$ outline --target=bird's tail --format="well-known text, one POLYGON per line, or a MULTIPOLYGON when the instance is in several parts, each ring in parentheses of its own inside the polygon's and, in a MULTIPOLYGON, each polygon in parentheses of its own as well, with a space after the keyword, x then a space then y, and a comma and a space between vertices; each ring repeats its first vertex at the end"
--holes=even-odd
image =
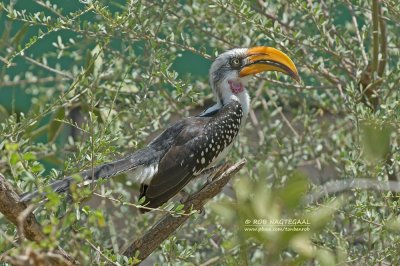
MULTIPOLYGON (((108 163, 95 167, 92 175, 92 168, 78 173, 76 173, 82 177, 82 184, 86 185, 101 178, 104 179, 131 170, 144 163, 139 157, 141 153, 140 151, 131 155, 116 161, 108 163)), ((71 175, 62 179, 57 180, 51 183, 47 186, 50 190, 55 192, 59 194, 65 192, 69 191, 70 185, 75 182, 77 182, 71 175)), ((24 193, 20 195, 20 202, 26 202, 31 200, 36 197, 45 197, 47 193, 45 192, 45 188, 43 193, 39 193, 37 190, 33 192, 29 193, 24 193)))

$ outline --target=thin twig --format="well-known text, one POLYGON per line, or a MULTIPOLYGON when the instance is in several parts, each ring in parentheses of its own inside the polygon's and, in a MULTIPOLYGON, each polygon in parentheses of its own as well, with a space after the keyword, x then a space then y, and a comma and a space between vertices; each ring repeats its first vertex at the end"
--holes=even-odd
POLYGON ((262 143, 264 142, 264 135, 260 127, 260 125, 258 121, 257 117, 254 112, 253 109, 250 109, 249 112, 250 119, 252 123, 254 128, 256 129, 257 135, 259 139, 259 142, 262 143))
POLYGON ((68 79, 73 80, 74 80, 74 77, 70 75, 56 69, 52 68, 37 61, 31 58, 24 55, 21 55, 24 59, 34 64, 52 72, 62 76, 68 79))
POLYGON ((207 266, 212 265, 216 263, 220 260, 221 260, 221 257, 219 256, 215 256, 217 257, 214 257, 199 265, 202 266, 207 266))
POLYGON ((372 190, 383 191, 400 192, 400 181, 394 181, 390 180, 386 181, 380 181, 375 179, 361 178, 356 178, 354 179, 342 180, 338 180, 330 181, 321 186, 319 191, 314 191, 316 192, 311 193, 304 198, 304 202, 307 204, 318 200, 326 195, 341 192, 347 191, 353 189, 372 190))
POLYGON ((11 66, 15 66, 17 64, 9 62, 7 59, 1 56, 0 57, 0 61, 1 61, 7 65, 11 66))
POLYGON ((47 5, 41 1, 37 0, 34 0, 34 2, 35 2, 39 5, 47 9, 51 12, 59 17, 65 21, 67 21, 67 18, 62 15, 53 8, 52 7, 47 5))
POLYGON ((341 213, 352 218, 365 222, 369 224, 372 224, 379 227, 384 227, 384 225, 380 223, 379 223, 369 220, 363 218, 346 212, 339 209, 316 202, 316 205, 319 206, 332 209, 341 213))
POLYGON ((0 233, 4 238, 5 239, 11 244, 16 247, 19 247, 19 244, 8 236, 2 229, 0 229, 0 233))
POLYGON ((22 86, 36 84, 54 82, 62 80, 59 78, 61 77, 56 77, 48 76, 50 77, 40 78, 39 78, 35 80, 24 80, 12 81, 4 82, 0 84, 0 88, 3 87, 22 86))
POLYGON ((295 29, 288 24, 279 19, 278 17, 272 14, 266 12, 258 8, 257 6, 253 5, 252 4, 251 8, 258 13, 274 21, 278 22, 278 24, 279 24, 288 30, 293 31, 295 31, 295 29))
MULTIPOLYGON (((211 60, 215 59, 213 57, 194 48, 189 46, 171 41, 166 40, 156 36, 152 36, 141 34, 138 33, 128 28, 121 24, 116 23, 116 22, 108 17, 99 10, 95 8, 92 9, 95 10, 97 14, 103 17, 107 22, 111 24, 115 27, 122 29, 122 30, 131 34, 137 38, 139 39, 146 40, 153 40, 159 43, 166 44, 164 45, 177 47, 183 50, 187 50, 200 55, 207 59, 211 60)), ((116 36, 111 36, 114 37, 116 36)))
MULTIPOLYGON (((238 46, 228 41, 224 38, 223 38, 201 28, 198 24, 194 23, 189 20, 186 20, 185 23, 187 23, 193 27, 198 29, 199 30, 203 33, 211 37, 228 45, 232 48, 234 47, 238 47, 238 46)), ((166 11, 167 12, 173 15, 179 19, 179 20, 183 20, 185 18, 183 18, 175 12, 168 8, 166 11)), ((151 4, 160 6, 161 8, 161 5, 159 1, 156 1, 150 0, 151 4)))
POLYGON ((258 75, 256 75, 257 78, 263 80, 276 84, 281 85, 287 87, 299 89, 314 90, 322 90, 337 89, 339 88, 339 84, 345 84, 344 82, 336 83, 335 83, 331 85, 310 86, 304 85, 299 85, 292 83, 283 82, 278 80, 272 79, 258 75))
POLYGON ((157 211, 171 214, 178 215, 190 216, 193 214, 191 213, 185 213, 181 212, 171 211, 165 209, 159 208, 153 208, 145 206, 139 205, 124 201, 108 196, 107 196, 94 192, 93 195, 95 195, 104 199, 106 199, 120 204, 123 205, 134 207, 138 209, 143 209, 151 211, 157 211))
MULTIPOLYGON (((256 127, 257 134, 259 138, 260 143, 263 143, 265 138, 256 115, 253 109, 250 109, 249 113, 250 119, 254 127, 255 129, 256 127)), ((252 100, 251 103, 251 105, 252 107, 255 102, 260 96, 263 88, 265 84, 265 82, 264 80, 260 82, 256 91, 255 96, 252 100)))
POLYGON ((113 265, 120 265, 116 263, 111 260, 99 249, 92 243, 87 239, 84 240, 94 249, 104 258, 110 263, 113 265))
POLYGON ((351 4, 347 1, 348 8, 351 14, 353 24, 355 29, 357 40, 360 46, 360 48, 365 66, 369 65, 368 64, 368 60, 363 43, 361 39, 361 36, 359 31, 358 26, 357 20, 355 16, 354 11, 351 4))
POLYGON ((301 136, 298 133, 291 124, 291 123, 283 113, 281 109, 273 99, 272 95, 269 90, 270 89, 266 88, 267 95, 269 96, 270 100, 274 106, 281 116, 282 118, 285 122, 289 128, 298 139, 301 136))

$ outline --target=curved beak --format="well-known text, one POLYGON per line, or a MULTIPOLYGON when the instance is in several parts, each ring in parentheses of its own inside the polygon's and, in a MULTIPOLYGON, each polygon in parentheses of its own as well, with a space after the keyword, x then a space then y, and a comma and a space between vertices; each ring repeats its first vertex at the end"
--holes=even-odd
POLYGON ((239 73, 239 77, 242 77, 266 71, 278 71, 288 75, 293 78, 298 82, 300 81, 300 77, 294 64, 288 56, 282 52, 274 48, 261 46, 262 47, 258 47, 250 48, 248 52, 249 63, 243 66, 239 73))

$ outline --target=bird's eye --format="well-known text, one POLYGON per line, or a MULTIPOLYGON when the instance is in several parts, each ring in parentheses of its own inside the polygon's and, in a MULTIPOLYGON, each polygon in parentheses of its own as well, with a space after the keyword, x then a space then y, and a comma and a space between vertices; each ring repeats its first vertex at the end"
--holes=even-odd
POLYGON ((241 63, 240 61, 241 60, 237 58, 233 58, 230 63, 232 67, 239 67, 241 63))

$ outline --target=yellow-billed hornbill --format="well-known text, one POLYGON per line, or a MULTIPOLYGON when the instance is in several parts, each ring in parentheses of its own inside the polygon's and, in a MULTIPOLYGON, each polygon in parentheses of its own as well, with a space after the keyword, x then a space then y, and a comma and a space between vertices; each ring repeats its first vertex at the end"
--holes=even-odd
MULTIPOLYGON (((119 160, 95 167, 93 176, 95 180, 112 176, 125 172, 134 180, 141 183, 141 197, 145 196, 145 203, 149 207, 157 207, 163 204, 183 189, 186 184, 204 171, 214 166, 224 158, 231 148, 248 115, 249 109, 249 95, 245 88, 250 75, 265 71, 280 71, 299 81, 299 77, 296 68, 291 59, 279 50, 269 47, 255 47, 253 48, 238 48, 227 51, 217 57, 210 68, 210 85, 217 99, 216 104, 195 117, 188 117, 178 121, 164 131, 144 148, 137 151, 119 160)), ((68 191, 71 183, 76 182, 71 176, 52 182, 49 186, 51 190, 59 193, 68 191)), ((29 201, 35 197, 46 195, 36 192, 21 195, 21 202, 29 201)), ((89 182, 92 180, 92 170, 90 169, 79 173, 83 179, 89 182)))

